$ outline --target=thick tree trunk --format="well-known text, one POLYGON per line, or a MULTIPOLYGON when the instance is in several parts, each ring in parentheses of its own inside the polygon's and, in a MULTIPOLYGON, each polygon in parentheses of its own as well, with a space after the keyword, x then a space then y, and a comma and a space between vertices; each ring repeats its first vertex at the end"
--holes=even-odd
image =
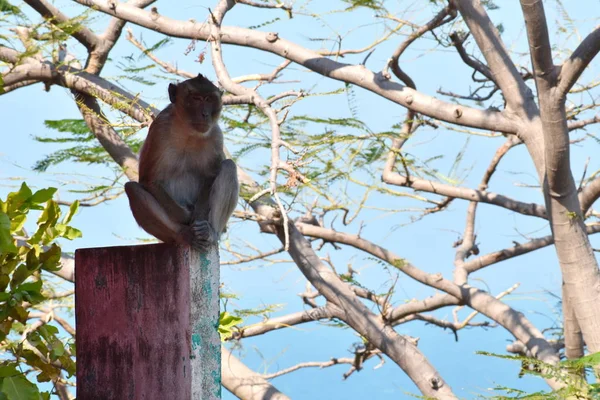
MULTIPOLYGON (((564 107, 553 100, 553 105, 541 110, 541 114, 549 116, 554 120, 535 119, 524 134, 524 140, 538 171, 544 192, 545 201, 563 281, 563 311, 567 343, 577 336, 572 333, 581 330, 585 343, 591 352, 600 351, 600 280, 600 272, 586 230, 576 187, 569 163, 569 144, 566 124, 562 130, 560 118, 565 122, 564 107), (571 318, 566 316, 575 316, 575 320, 571 318)), ((570 346, 576 344, 566 343, 570 346)))

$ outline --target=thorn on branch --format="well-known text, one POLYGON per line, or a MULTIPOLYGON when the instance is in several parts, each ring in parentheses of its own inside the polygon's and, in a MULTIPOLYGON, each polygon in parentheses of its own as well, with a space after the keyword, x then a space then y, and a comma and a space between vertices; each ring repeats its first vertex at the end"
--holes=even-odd
POLYGON ((367 61, 372 54, 374 53, 375 49, 372 49, 365 57, 363 61, 362 61, 360 65, 361 65, 365 66, 367 61))
POLYGON ((443 384, 438 377, 434 377, 430 379, 429 382, 434 390, 439 390, 442 386, 443 384))
POLYGON ((215 26, 219 26, 219 24, 210 7, 209 6, 208 10, 212 20, 212 22, 215 26))
POLYGON ((271 43, 272 43, 276 42, 279 38, 277 33, 275 32, 269 32, 267 35, 266 40, 271 43))

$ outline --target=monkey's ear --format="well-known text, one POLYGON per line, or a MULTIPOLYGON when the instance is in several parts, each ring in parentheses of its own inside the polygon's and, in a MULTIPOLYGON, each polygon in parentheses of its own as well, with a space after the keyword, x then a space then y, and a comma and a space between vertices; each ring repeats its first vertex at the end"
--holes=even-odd
POLYGON ((169 98, 172 104, 176 102, 176 98, 177 86, 178 85, 170 83, 168 88, 169 98))

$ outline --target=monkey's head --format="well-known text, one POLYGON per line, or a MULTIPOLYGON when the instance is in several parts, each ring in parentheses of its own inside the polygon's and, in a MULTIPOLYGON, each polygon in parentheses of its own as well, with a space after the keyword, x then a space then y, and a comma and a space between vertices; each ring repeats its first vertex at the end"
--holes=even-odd
POLYGON ((218 120, 222 109, 221 91, 209 80, 200 74, 196 77, 177 84, 170 84, 168 90, 170 100, 175 108, 176 115, 191 125, 193 129, 199 133, 203 134, 209 131, 218 120))

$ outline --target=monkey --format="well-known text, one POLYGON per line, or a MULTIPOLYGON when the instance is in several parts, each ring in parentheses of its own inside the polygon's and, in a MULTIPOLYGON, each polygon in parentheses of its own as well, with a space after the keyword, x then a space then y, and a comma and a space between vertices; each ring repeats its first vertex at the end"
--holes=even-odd
POLYGON ((150 125, 147 137, 141 149, 139 159, 139 182, 130 181, 125 184, 125 189, 134 218, 142 229, 164 242, 188 245, 197 250, 204 251, 219 240, 238 202, 239 188, 236 165, 232 159, 226 159, 223 147, 223 135, 218 123, 222 107, 221 91, 208 79, 200 74, 196 77, 176 84, 169 84, 168 89, 170 103, 150 125))

